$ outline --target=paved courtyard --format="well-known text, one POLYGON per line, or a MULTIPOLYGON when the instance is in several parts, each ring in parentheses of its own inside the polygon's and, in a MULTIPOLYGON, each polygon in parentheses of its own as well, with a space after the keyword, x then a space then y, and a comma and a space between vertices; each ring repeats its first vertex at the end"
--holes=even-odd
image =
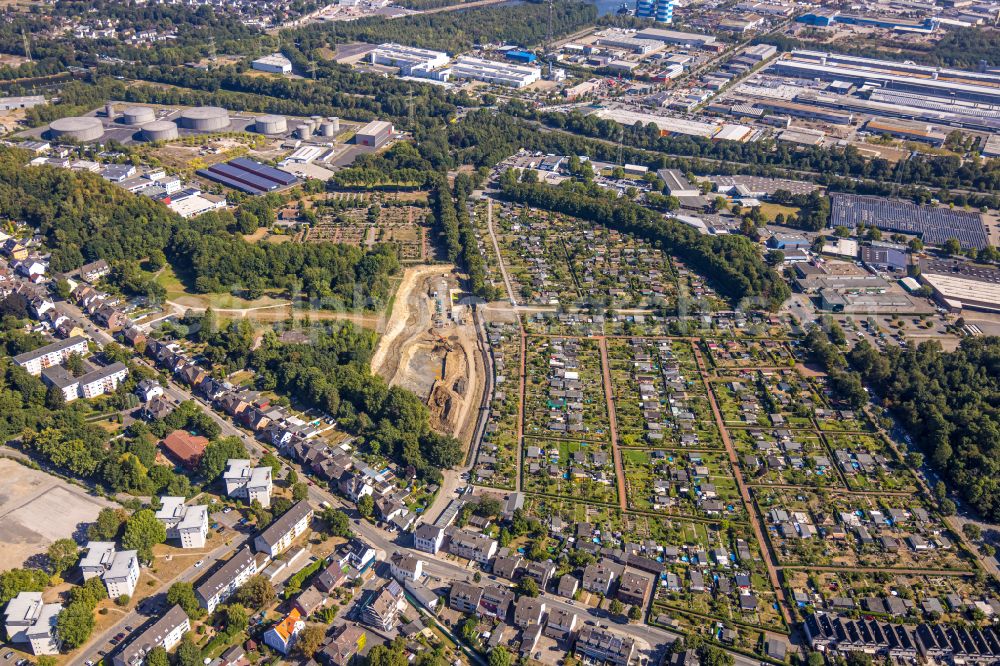
POLYGON ((44 554, 49 545, 57 539, 67 537, 78 539, 85 534, 86 525, 94 521, 102 508, 116 505, 111 501, 87 494, 85 490, 46 473, 28 468, 10 459, 0 459, 0 542, 5 546, 0 551, 0 571, 40 563, 32 561, 33 557, 44 554))

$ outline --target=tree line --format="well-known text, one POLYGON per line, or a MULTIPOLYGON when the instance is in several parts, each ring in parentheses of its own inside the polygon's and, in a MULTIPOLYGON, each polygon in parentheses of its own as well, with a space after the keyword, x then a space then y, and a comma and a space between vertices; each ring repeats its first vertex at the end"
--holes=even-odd
POLYGON ((1000 338, 996 337, 965 338, 954 352, 944 352, 937 341, 928 341, 906 351, 890 345, 884 352, 875 349, 865 341, 857 345, 847 356, 849 362, 874 390, 927 455, 929 461, 961 496, 984 517, 993 521, 1000 519, 1000 338))

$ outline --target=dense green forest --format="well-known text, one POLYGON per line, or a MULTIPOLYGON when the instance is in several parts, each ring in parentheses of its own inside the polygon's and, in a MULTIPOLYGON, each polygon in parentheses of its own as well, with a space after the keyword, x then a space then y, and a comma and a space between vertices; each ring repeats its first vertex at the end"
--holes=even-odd
MULTIPOLYGON (((530 47, 544 40, 549 24, 549 10, 546 4, 523 3, 525 4, 478 7, 442 13, 413 15, 388 21, 381 17, 365 18, 357 21, 314 24, 294 31, 294 38, 306 52, 326 45, 359 41, 378 43, 389 41, 454 53, 468 51, 477 44, 498 43, 512 43, 530 47)), ((593 3, 576 0, 567 0, 553 4, 552 31, 555 36, 567 34, 594 22, 597 14, 593 3)))
MULTIPOLYGON (((267 289, 279 289, 308 299, 316 307, 381 310, 392 293, 388 277, 400 270, 394 247, 381 244, 369 251, 339 244, 249 244, 235 233, 249 211, 240 211, 240 220, 229 211, 213 211, 192 220, 184 220, 159 203, 128 192, 92 173, 45 167, 23 169, 25 155, 20 151, 0 148, 0 216, 22 220, 40 230, 52 251, 52 270, 68 271, 100 258, 113 262, 140 259, 162 251, 193 289, 202 293, 238 290, 255 297, 267 289)), ((259 225, 269 222, 251 214, 259 225)))
POLYGON ((955 352, 943 352, 938 342, 930 341, 906 351, 890 345, 885 352, 874 349, 866 342, 859 343, 848 355, 849 362, 871 386, 927 455, 930 462, 962 497, 986 518, 993 521, 1000 519, 1000 338, 996 337, 965 338, 955 352))
POLYGON ((712 236, 699 234, 695 229, 678 221, 672 220, 630 201, 615 198, 615 194, 596 185, 565 181, 557 187, 517 181, 512 171, 508 171, 501 178, 503 194, 513 200, 543 209, 557 211, 587 220, 642 238, 680 259, 707 278, 720 293, 735 304, 747 299, 757 300, 760 307, 775 309, 790 295, 789 287, 780 276, 763 262, 757 246, 748 239, 737 235, 712 236))

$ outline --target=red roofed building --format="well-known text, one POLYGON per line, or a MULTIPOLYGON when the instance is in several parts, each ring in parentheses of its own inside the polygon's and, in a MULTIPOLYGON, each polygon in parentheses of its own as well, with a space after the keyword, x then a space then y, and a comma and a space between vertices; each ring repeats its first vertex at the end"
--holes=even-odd
POLYGON ((206 437, 192 435, 182 430, 175 430, 166 437, 161 443, 164 450, 172 460, 191 469, 196 468, 200 462, 209 441, 206 437))

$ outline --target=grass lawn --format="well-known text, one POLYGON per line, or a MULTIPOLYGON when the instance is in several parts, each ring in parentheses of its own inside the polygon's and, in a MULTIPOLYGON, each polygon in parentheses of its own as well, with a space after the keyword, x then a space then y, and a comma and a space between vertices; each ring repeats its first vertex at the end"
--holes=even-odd
POLYGON ((283 299, 267 294, 258 299, 250 300, 238 297, 228 293, 198 294, 187 288, 179 275, 168 264, 156 277, 156 282, 165 288, 168 300, 183 306, 195 308, 234 309, 241 309, 282 305, 288 303, 287 299, 283 299))
POLYGON ((797 215, 800 211, 799 207, 788 206, 772 203, 762 203, 760 207, 761 212, 769 221, 773 221, 780 212, 786 219, 791 215, 797 215))

